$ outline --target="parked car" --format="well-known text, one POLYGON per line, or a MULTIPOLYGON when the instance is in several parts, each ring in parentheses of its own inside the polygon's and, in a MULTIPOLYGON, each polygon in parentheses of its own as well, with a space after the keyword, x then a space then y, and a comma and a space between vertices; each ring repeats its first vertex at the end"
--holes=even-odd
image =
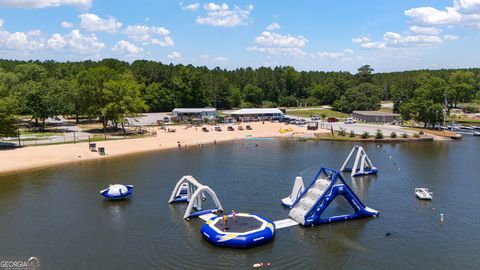
POLYGON ((332 122, 336 122, 340 121, 336 118, 330 117, 331 118, 327 118, 327 122, 332 123, 332 122))
POLYGON ((251 126, 249 125, 247 125, 246 128, 246 130, 252 130, 251 126))
POLYGON ((221 127, 219 126, 215 126, 214 129, 216 131, 222 131, 221 127))
POLYGON ((356 120, 355 120, 351 118, 346 118, 344 122, 346 124, 352 124, 356 123, 356 120))
POLYGON ((296 119, 289 119, 289 122, 287 123, 292 124, 296 124, 294 125, 298 124, 298 120, 296 119))
POLYGON ((317 115, 312 115, 311 118, 312 121, 316 121, 320 120, 320 117, 317 115))
POLYGON ((205 132, 209 132, 209 130, 205 125, 203 128, 202 126, 202 131, 205 132))
POLYGON ((238 130, 244 130, 243 126, 239 125, 241 126, 238 126, 238 130))
POLYGON ((306 120, 301 119, 297 121, 297 125, 306 125, 307 124, 306 120))
POLYGON ((170 120, 168 116, 164 116, 163 119, 164 122, 166 123, 170 122, 170 120))
POLYGON ((228 126, 227 129, 229 131, 234 131, 234 128, 232 126, 228 126))

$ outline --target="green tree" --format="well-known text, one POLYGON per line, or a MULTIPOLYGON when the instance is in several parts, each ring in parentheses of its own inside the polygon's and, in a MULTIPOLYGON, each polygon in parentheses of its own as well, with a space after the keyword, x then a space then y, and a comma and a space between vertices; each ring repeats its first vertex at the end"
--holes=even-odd
POLYGON ((103 110, 109 101, 104 98, 103 89, 104 85, 107 81, 114 80, 119 78, 119 74, 113 70, 102 66, 90 68, 79 73, 77 77, 78 85, 78 93, 81 99, 80 103, 84 114, 91 119, 100 119, 103 125, 103 129, 106 129, 108 122, 103 110))
POLYGON ((116 80, 110 80, 104 84, 103 95, 103 99, 106 100, 106 104, 102 109, 102 113, 107 119, 111 120, 114 126, 116 127, 120 124, 124 133, 125 133, 125 125, 127 122, 127 118, 132 117, 136 117, 144 110, 149 109, 141 98, 140 86, 135 81, 123 78, 116 80))
POLYGON ((8 97, 6 98, 0 98, 0 138, 5 137, 14 137, 16 134, 16 121, 14 115, 16 102, 14 101, 12 97, 8 97))
POLYGON ((448 79, 449 87, 447 92, 449 99, 454 105, 455 108, 458 102, 469 102, 474 99, 475 93, 475 77, 474 73, 467 71, 460 71, 462 70, 451 73, 448 79))
POLYGON ((244 96, 243 100, 250 103, 254 106, 258 106, 261 105, 262 101, 262 93, 263 93, 262 89, 258 87, 251 84, 248 84, 244 87, 243 92, 243 96, 244 96))
POLYGON ((355 75, 359 82, 362 83, 369 83, 373 82, 373 76, 372 74, 374 70, 370 65, 365 65, 357 69, 357 74, 355 75))
POLYGON ((165 87, 160 83, 154 82, 145 88, 144 95, 143 97, 150 110, 163 112, 167 111, 171 111, 175 106, 175 93, 171 90, 165 87))

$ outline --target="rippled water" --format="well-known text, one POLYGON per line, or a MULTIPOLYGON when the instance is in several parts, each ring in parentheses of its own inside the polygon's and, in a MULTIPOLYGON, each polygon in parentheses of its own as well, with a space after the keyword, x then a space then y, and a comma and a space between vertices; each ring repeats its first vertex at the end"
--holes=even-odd
POLYGON ((478 244, 480 240, 480 161, 480 138, 466 137, 461 142, 384 144, 379 147, 375 144, 363 145, 380 172, 378 176, 347 181, 366 205, 380 211, 380 217, 317 226, 313 228, 293 227, 277 231, 274 241, 266 245, 247 250, 217 248, 202 239, 199 230, 202 223, 199 219, 186 222, 182 218, 186 205, 168 205, 167 201, 175 183, 184 175, 190 174, 214 189, 225 208, 238 211, 258 213, 274 220, 286 218, 289 214, 280 204, 280 199, 289 194, 295 176, 299 174, 309 179, 319 165, 338 169, 353 145, 349 143, 331 142, 296 142, 279 140, 259 141, 259 147, 247 147, 251 142, 242 141, 208 146, 199 149, 179 150, 84 163, 0 177, 0 257, 13 256, 39 256, 43 269, 233 269, 245 269, 257 262, 271 262, 273 269, 455 269, 476 268, 480 263, 478 244), (103 201, 98 191, 113 182, 133 184, 135 188, 132 200, 117 202, 103 201), (414 187, 425 186, 434 191, 434 201, 420 202, 414 197, 414 187), (445 223, 439 221, 440 213, 445 213, 445 223))

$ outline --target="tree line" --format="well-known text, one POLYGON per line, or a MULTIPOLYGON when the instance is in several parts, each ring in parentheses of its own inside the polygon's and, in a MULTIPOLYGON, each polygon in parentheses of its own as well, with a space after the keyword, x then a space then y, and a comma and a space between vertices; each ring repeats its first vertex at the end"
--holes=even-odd
POLYGON ((426 70, 386 73, 377 73, 368 65, 360 67, 356 73, 344 72, 298 71, 289 66, 281 67, 240 68, 233 70, 182 65, 168 65, 153 61, 140 60, 130 63, 114 59, 105 59, 100 61, 69 62, 0 60, 0 136, 11 136, 15 131, 15 115, 31 115, 40 127, 45 127, 45 119, 59 115, 71 116, 77 119, 83 118, 96 119, 102 122, 103 126, 124 127, 126 117, 134 117, 140 113, 170 111, 175 107, 215 107, 219 109, 227 109, 243 107, 273 107, 280 106, 293 107, 301 105, 332 105, 335 110, 348 113, 354 110, 378 110, 382 100, 394 100, 394 111, 401 113, 404 119, 413 119, 429 124, 436 123, 446 96, 452 106, 480 98, 480 69, 426 70))

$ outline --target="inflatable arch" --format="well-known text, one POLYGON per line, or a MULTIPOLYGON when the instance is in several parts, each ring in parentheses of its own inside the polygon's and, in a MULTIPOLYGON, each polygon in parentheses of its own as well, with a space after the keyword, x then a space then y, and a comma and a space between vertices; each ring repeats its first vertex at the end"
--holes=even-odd
POLYGON ((363 147, 357 145, 353 147, 353 148, 345 161, 342 166, 340 170, 342 172, 351 172, 351 177, 359 176, 375 174, 379 171, 373 165, 371 161, 363 148, 363 147), (347 167, 350 160, 355 152, 357 152, 353 166, 354 167, 347 167))
POLYGON ((218 210, 223 210, 220 202, 215 192, 211 188, 207 186, 202 184, 194 178, 189 175, 187 176, 183 176, 177 183, 175 187, 170 196, 169 203, 180 202, 188 202, 188 206, 183 218, 186 219, 193 217, 198 216, 218 210), (206 198, 205 193, 210 195, 217 209, 203 210, 202 208, 203 202, 206 198), (194 209, 199 212, 192 213, 194 209))

